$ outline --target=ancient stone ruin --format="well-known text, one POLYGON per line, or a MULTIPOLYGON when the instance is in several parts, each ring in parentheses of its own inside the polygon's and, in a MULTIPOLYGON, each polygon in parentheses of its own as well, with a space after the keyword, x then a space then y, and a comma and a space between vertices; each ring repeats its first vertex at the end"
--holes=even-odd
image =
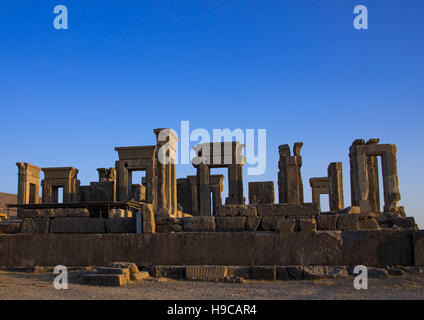
POLYGON ((118 158, 112 168, 97 168, 99 180, 86 185, 80 185, 77 169, 73 167, 55 168, 41 168, 29 163, 18 163, 18 203, 9 204, 9 208, 18 208, 18 220, 0 224, 0 266, 41 265, 106 266, 114 261, 129 261, 145 266, 194 266, 198 265, 221 266, 349 266, 360 264, 374 266, 401 265, 424 265, 424 231, 419 231, 413 217, 406 217, 403 207, 397 205, 400 198, 397 173, 396 146, 392 144, 379 144, 379 139, 355 140, 349 150, 350 164, 351 206, 345 207, 341 161, 328 164, 328 176, 309 179, 313 202, 305 203, 301 169, 302 165, 301 142, 295 143, 291 153, 289 144, 279 145, 278 180, 278 204, 275 196, 274 181, 249 182, 248 205, 243 192, 243 145, 237 142, 209 143, 195 146, 196 157, 192 158, 196 174, 177 180, 175 155, 179 139, 171 129, 154 129, 156 145, 115 148, 118 158), (211 175, 211 168, 226 168, 228 172, 228 198, 222 199, 224 175, 211 175), (384 208, 380 208, 377 156, 381 157, 384 197, 384 208), (320 194, 328 194, 330 212, 321 212, 320 194), (134 182, 131 174, 136 171, 145 171, 145 178, 134 182), (40 172, 45 176, 40 184, 40 172), (39 186, 43 195, 39 199, 39 186))

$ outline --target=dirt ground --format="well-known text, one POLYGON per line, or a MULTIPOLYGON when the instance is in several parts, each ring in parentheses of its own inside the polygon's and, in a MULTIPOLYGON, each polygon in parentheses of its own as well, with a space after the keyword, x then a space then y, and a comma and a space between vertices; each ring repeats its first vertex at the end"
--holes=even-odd
POLYGON ((69 271, 69 290, 55 290, 52 283, 55 275, 48 273, 40 274, 30 273, 1 272, 0 274, 0 297, 5 300, 16 299, 59 300, 63 299, 106 300, 116 299, 135 300, 142 299, 153 300, 193 299, 197 300, 214 299, 234 300, 241 299, 331 299, 403 299, 407 300, 424 299, 424 274, 411 274, 401 277, 393 277, 389 279, 369 279, 368 290, 357 290, 353 288, 353 278, 349 279, 301 281, 248 281, 244 283, 196 282, 165 279, 150 279, 123 287, 108 287, 86 286, 81 284, 80 271, 69 271))

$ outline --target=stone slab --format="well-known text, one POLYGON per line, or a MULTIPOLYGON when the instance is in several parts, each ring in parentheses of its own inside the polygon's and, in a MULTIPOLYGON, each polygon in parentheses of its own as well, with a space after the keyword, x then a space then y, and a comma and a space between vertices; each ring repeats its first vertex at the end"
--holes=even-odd
POLYGON ((169 233, 182 232, 183 230, 183 228, 181 224, 159 224, 161 225, 156 225, 156 229, 155 227, 157 233, 169 233))
POLYGON ((293 265, 342 265, 342 250, 343 244, 341 232, 335 231, 319 231, 315 232, 296 232, 274 233, 254 233, 254 261, 253 265, 260 265, 264 266, 275 265, 284 265, 288 266, 293 265))
POLYGON ((143 206, 142 221, 142 232, 146 234, 151 234, 156 232, 156 227, 155 218, 153 210, 153 206, 150 204, 146 204, 143 206))
POLYGON ((249 190, 249 204, 255 204, 274 203, 275 201, 274 181, 268 181, 266 182, 249 182, 248 186, 249 190))
POLYGON ((177 279, 177 280, 186 278, 185 277, 185 267, 181 266, 152 266, 148 267, 143 267, 143 271, 148 273, 151 277, 158 278, 164 278, 177 279))
POLYGON ((280 219, 277 223, 276 227, 279 232, 294 232, 295 230, 296 224, 296 220, 294 219, 280 219))
POLYGON ((300 231, 309 232, 315 232, 317 228, 316 221, 314 218, 307 219, 305 218, 301 218, 299 221, 299 227, 300 231))
POLYGON ((216 227, 215 221, 215 217, 199 216, 197 217, 192 217, 184 218, 182 219, 183 225, 183 230, 189 232, 211 232, 215 231, 216 227))
POLYGON ((251 217, 247 217, 246 224, 246 230, 249 231, 257 231, 260 225, 262 218, 263 217, 255 216, 249 216, 251 217))
POLYGON ((361 230, 357 231, 346 231, 342 233, 343 243, 343 260, 341 265, 360 265, 380 267, 384 267, 390 265, 413 265, 414 261, 413 254, 412 235, 412 231, 402 230, 361 230))
POLYGON ((263 231, 279 231, 278 225, 279 227, 279 224, 281 228, 281 222, 284 218, 281 216, 263 216, 262 219, 260 229, 263 231))
POLYGON ((82 276, 82 282, 84 285, 105 286, 124 286, 128 284, 128 280, 126 279, 125 275, 121 274, 87 274, 82 276))
POLYGON ((358 230, 359 228, 359 220, 357 215, 349 214, 338 215, 337 225, 337 229, 342 231, 351 230, 358 230))
POLYGON ((414 260, 415 266, 424 266, 424 230, 421 230, 417 231, 413 231, 413 238, 414 256, 414 260))
POLYGON ((50 233, 57 234, 95 234, 106 233, 106 228, 105 219, 93 218, 52 218, 50 224, 50 233))
POLYGON ((214 233, 182 233, 182 252, 181 256, 183 265, 234 265, 249 266, 254 264, 254 253, 253 238, 254 232, 216 232, 214 233))
POLYGON ((247 216, 256 216, 257 214, 257 210, 256 206, 252 205, 234 204, 229 204, 227 205, 217 206, 217 212, 216 216, 219 217, 225 217, 242 216, 246 217, 247 216))
POLYGON ((21 223, 19 222, 1 222, 0 225, 0 234, 13 234, 20 233, 21 229, 21 223))
POLYGON ((130 272, 128 268, 122 268, 104 267, 98 267, 96 270, 97 274, 120 274, 124 275, 127 280, 130 280, 130 272))
POLYGON ((239 216, 234 216, 230 217, 217 217, 215 218, 216 224, 216 231, 222 232, 226 232, 245 231, 246 229, 246 225, 247 217, 239 216))
POLYGON ((48 218, 27 218, 22 220, 21 229, 21 233, 26 234, 45 234, 49 233, 49 225, 50 219, 48 218))
POLYGON ((319 205, 310 203, 306 203, 301 205, 287 204, 262 204, 258 205, 258 216, 284 216, 288 217, 301 216, 313 217, 319 214, 319 205))
POLYGON ((252 266, 250 269, 249 279, 256 280, 275 280, 276 278, 276 267, 274 266, 252 266))
POLYGON ((336 230, 337 228, 337 220, 338 216, 336 215, 321 215, 317 217, 317 226, 318 230, 336 230))
POLYGON ((224 280, 224 279, 227 275, 227 267, 223 266, 189 266, 185 268, 185 273, 187 281, 188 280, 194 280, 213 281, 224 280))
POLYGON ((359 230, 379 230, 380 228, 380 227, 376 219, 372 217, 366 218, 362 218, 360 217, 358 221, 358 224, 359 230))
POLYGON ((105 219, 106 231, 108 233, 136 233, 136 219, 134 218, 122 218, 116 217, 118 218, 111 218, 105 219))

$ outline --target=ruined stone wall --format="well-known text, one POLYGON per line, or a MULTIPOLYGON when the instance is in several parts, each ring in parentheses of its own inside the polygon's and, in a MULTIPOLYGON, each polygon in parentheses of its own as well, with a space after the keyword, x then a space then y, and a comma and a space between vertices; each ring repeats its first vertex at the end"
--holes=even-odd
POLYGON ((424 231, 365 230, 367 231, 334 231, 286 233, 244 232, 196 232, 161 234, 101 234, 95 235, 71 234, 0 235, 0 266, 54 266, 58 265, 75 266, 102 266, 114 261, 131 261, 143 266, 160 265, 227 265, 248 266, 303 265, 341 265, 352 266, 361 264, 366 266, 411 265, 424 265, 424 231))

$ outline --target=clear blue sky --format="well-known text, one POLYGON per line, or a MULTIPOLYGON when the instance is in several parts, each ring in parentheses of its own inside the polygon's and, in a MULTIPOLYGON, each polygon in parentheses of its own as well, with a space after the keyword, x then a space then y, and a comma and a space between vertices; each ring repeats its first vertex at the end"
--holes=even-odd
MULTIPOLYGON (((424 173, 422 167, 424 155, 423 142, 424 2, 420 0, 392 0, 378 1, 356 0, 202 1, 198 0, 104 1, 0 1, 0 93, 1 123, 0 192, 17 193, 17 161, 23 161, 42 166, 74 166, 80 169, 79 177, 83 185, 97 179, 96 167, 113 167, 117 157, 114 146, 154 145, 153 127, 172 127, 179 133, 181 120, 189 120, 191 128, 267 129, 267 170, 263 176, 245 176, 245 181, 277 180, 278 145, 303 141, 303 175, 306 200, 311 200, 309 177, 325 176, 329 161, 343 161, 346 206, 350 204, 348 148, 354 139, 380 137, 382 143, 395 143, 398 147, 398 168, 402 201, 408 215, 415 216, 420 225, 424 226, 422 207, 424 173), (353 29, 353 8, 359 4, 367 5, 369 12, 369 29, 360 31, 353 29), (53 29, 53 7, 60 4, 66 5, 69 12, 69 30, 53 29)), ((178 178, 195 173, 191 165, 179 165, 178 178)))

